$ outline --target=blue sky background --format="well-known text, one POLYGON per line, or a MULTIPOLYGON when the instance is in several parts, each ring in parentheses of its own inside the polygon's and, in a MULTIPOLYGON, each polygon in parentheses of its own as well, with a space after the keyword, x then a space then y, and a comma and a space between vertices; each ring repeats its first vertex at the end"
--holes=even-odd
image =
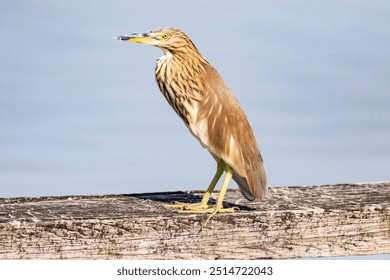
POLYGON ((257 137, 265 161, 270 186, 324 184, 389 180, 390 168, 390 5, 388 1, 332 1, 320 3, 311 1, 157 1, 65 1, 3 1, 0 10, 0 65, 0 196, 25 196, 81 194, 126 193, 205 188, 213 176, 215 163, 206 150, 202 149, 161 95, 154 80, 155 59, 163 53, 156 48, 115 41, 113 36, 136 32, 145 32, 160 26, 175 26, 181 28, 191 37, 202 53, 219 71, 243 105, 257 137))

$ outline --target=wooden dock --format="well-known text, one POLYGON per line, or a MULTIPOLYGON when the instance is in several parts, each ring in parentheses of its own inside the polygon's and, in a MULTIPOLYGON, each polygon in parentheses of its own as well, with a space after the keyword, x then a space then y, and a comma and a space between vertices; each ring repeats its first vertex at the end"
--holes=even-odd
POLYGON ((177 214, 174 210, 164 209, 163 205, 174 201, 195 202, 200 200, 202 191, 191 191, 118 195, 0 198, 0 259, 278 259, 383 254, 390 254, 390 182, 347 184, 316 186, 280 187, 271 188, 265 200, 258 202, 247 202, 237 189, 229 190, 225 201, 232 207, 239 207, 240 211, 229 214, 218 214, 201 230, 202 222, 206 219, 206 215, 189 215, 177 214))

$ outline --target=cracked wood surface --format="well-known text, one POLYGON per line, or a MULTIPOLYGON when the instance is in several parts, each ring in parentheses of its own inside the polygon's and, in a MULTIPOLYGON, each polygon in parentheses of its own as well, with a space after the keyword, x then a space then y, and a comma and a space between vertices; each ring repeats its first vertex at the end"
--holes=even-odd
POLYGON ((203 192, 197 191, 120 195, 0 198, 0 259, 222 259, 303 258, 330 256, 365 255, 390 253, 390 182, 371 183, 271 188, 265 200, 258 202, 249 202, 244 199, 238 190, 229 190, 226 196, 226 202, 231 206, 240 207, 240 211, 233 213, 216 215, 207 226, 199 231, 206 215, 190 215, 176 214, 174 210, 161 207, 173 201, 194 202, 199 201, 203 192))

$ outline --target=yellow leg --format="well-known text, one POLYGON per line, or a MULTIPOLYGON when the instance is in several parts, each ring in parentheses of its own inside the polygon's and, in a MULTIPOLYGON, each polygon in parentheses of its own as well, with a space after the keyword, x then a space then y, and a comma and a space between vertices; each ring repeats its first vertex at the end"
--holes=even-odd
POLYGON ((207 209, 213 206, 208 205, 208 202, 214 189, 220 178, 224 170, 225 164, 221 159, 218 163, 216 172, 207 190, 203 196, 201 201, 202 202, 193 204, 177 202, 174 202, 174 204, 164 205, 164 208, 176 208, 184 210, 194 210, 207 209))
POLYGON ((203 225, 204 227, 210 220, 210 219, 218 213, 231 213, 236 210, 233 208, 223 208, 223 202, 229 183, 232 178, 234 170, 232 168, 222 161, 218 162, 217 172, 214 177, 202 199, 201 203, 191 204, 181 203, 177 202, 172 205, 165 205, 164 208, 179 208, 178 213, 183 214, 210 214, 206 220, 203 225), (226 173, 223 183, 220 190, 216 205, 213 206, 208 204, 210 196, 223 172, 224 170, 226 173))
POLYGON ((226 173, 223 184, 222 185, 220 190, 218 199, 213 211, 211 213, 206 220, 203 225, 204 226, 209 222, 211 218, 219 212, 234 212, 234 208, 231 208, 223 209, 223 202, 229 183, 231 180, 234 172, 232 168, 230 168, 226 163, 225 165, 225 169, 226 173))

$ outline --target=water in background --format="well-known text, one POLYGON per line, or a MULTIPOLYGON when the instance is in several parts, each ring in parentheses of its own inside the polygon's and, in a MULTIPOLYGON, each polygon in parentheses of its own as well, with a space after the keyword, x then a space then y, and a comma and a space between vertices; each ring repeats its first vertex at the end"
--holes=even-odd
POLYGON ((10 1, 0 9, 0 197, 85 194, 129 193, 192 189, 205 189, 213 175, 216 164, 206 150, 202 149, 164 99, 154 83, 154 60, 163 53, 155 48, 116 41, 112 36, 135 32, 145 32, 160 26, 178 26, 190 36, 206 58, 218 69, 242 104, 252 124, 264 158, 271 186, 319 184, 390 180, 390 5, 388 1, 330 1, 323 3, 308 1, 196 1, 190 4, 185 1, 141 2, 118 1, 104 3, 93 1, 70 2, 36 1, 10 1))

